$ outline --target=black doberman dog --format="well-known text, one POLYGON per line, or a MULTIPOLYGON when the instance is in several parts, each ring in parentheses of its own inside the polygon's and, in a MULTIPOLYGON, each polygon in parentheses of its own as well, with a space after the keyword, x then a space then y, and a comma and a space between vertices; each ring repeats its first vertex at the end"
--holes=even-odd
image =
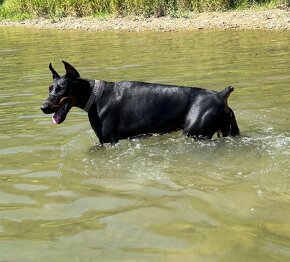
POLYGON ((121 139, 132 138, 144 135, 148 135, 156 133, 160 134, 178 130, 182 130, 185 135, 197 138, 211 138, 217 132, 219 136, 235 136, 239 135, 239 129, 233 111, 228 105, 227 101, 230 94, 234 89, 230 86, 219 92, 195 87, 185 87, 132 81, 124 82, 112 82, 82 79, 76 69, 68 63, 63 61, 67 73, 62 77, 55 71, 50 62, 49 67, 52 73, 53 81, 49 88, 49 95, 40 109, 46 114, 54 113, 53 118, 54 123, 59 124, 63 122, 72 106, 76 106, 88 112, 89 121, 101 143, 108 143, 115 144, 121 139))

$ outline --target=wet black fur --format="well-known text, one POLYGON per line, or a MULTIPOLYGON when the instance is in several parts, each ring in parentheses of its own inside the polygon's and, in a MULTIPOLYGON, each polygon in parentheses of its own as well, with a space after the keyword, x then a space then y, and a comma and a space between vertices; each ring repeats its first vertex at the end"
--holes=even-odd
MULTIPOLYGON (((178 130, 182 130, 185 135, 200 138, 211 138, 217 132, 223 136, 235 136, 239 135, 239 130, 234 113, 231 108, 227 105, 227 99, 234 88, 230 86, 219 92, 195 87, 187 87, 131 81, 123 82, 113 82, 103 81, 103 86, 102 94, 97 103, 93 104, 88 113, 89 120, 93 129, 98 137, 101 143, 116 143, 121 139, 133 138, 142 135, 148 135, 156 133, 165 133, 178 130)), ((50 63, 49 67, 53 75, 53 81, 50 87, 49 96, 45 101, 41 108, 44 113, 51 113, 55 112, 55 107, 64 96, 71 97, 75 102, 74 106, 84 109, 85 105, 89 98, 94 86, 94 80, 90 80, 82 79, 76 69, 66 62, 63 62, 66 69, 66 75, 60 77, 52 67, 50 63)))

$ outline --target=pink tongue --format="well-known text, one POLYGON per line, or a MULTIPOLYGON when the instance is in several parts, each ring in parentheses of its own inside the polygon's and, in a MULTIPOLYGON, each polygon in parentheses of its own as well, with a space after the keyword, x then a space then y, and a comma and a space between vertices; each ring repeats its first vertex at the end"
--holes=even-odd
POLYGON ((53 124, 58 124, 56 120, 55 121, 54 116, 52 116, 52 120, 53 124))

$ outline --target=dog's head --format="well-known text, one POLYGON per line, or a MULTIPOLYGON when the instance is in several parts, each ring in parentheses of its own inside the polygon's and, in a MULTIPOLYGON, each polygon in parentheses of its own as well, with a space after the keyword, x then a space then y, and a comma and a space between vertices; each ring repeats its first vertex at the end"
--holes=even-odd
POLYGON ((55 71, 50 62, 49 68, 52 73, 53 80, 49 87, 49 95, 47 99, 46 99, 40 109, 46 114, 50 114, 54 113, 53 118, 53 123, 57 124, 61 124, 65 119, 67 114, 72 106, 76 106, 76 83, 80 76, 77 70, 72 66, 68 63, 64 61, 63 62, 66 70, 66 74, 62 77, 55 71))

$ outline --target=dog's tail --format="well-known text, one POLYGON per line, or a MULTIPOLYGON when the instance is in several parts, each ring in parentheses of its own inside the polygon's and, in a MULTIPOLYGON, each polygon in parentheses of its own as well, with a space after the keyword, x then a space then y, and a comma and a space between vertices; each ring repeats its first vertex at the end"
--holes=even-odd
POLYGON ((227 101, 229 96, 231 93, 232 92, 234 91, 234 87, 230 86, 227 87, 223 90, 219 92, 219 94, 223 99, 226 105, 227 105, 227 101))

